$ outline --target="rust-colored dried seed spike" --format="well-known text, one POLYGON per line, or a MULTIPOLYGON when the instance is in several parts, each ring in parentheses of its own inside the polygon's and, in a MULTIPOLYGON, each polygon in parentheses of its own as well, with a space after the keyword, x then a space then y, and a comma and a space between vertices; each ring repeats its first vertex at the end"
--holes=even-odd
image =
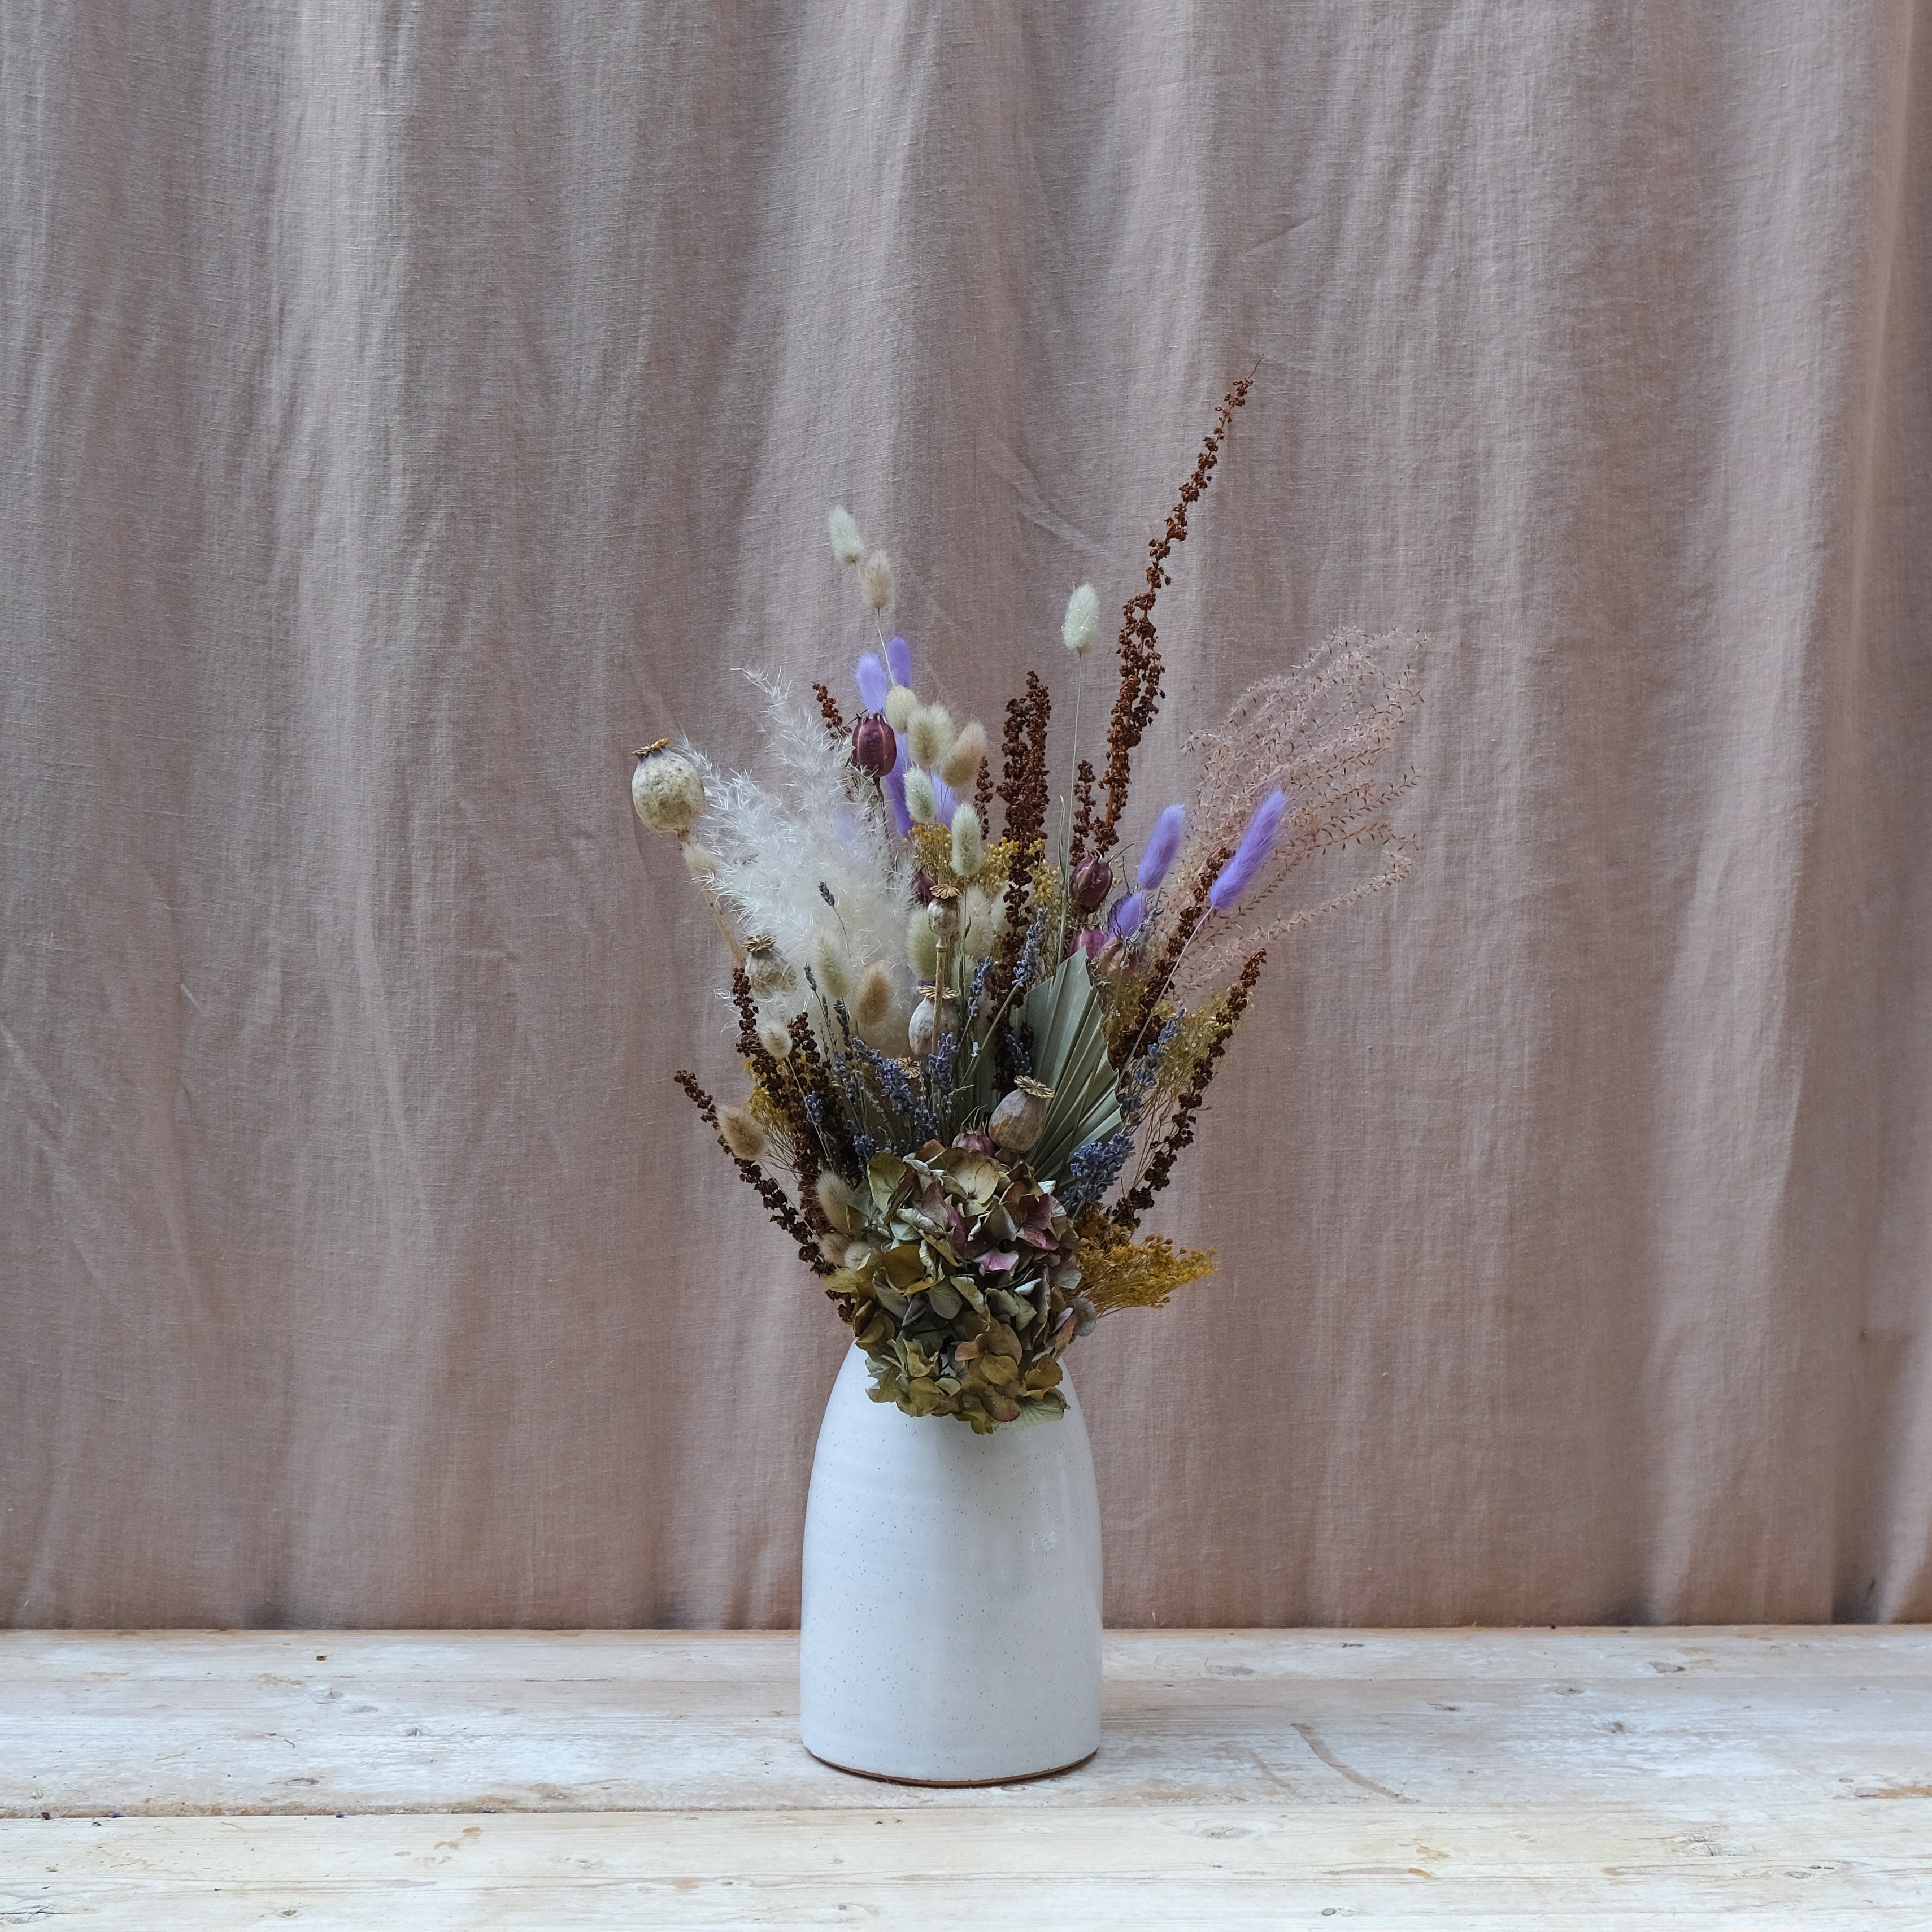
POLYGON ((1214 427, 1205 439, 1192 475, 1180 487, 1180 500, 1169 513, 1162 533, 1150 541, 1144 589, 1124 606, 1118 644, 1120 682, 1108 732, 1108 754, 1104 778, 1107 806, 1092 835, 1092 850, 1102 854, 1118 842, 1118 821, 1126 805, 1132 754, 1158 710, 1163 668, 1150 614, 1160 589, 1172 582, 1164 566, 1174 545, 1186 539, 1189 506, 1203 494, 1218 459, 1218 453, 1235 410, 1244 405, 1252 379, 1244 378, 1231 387, 1216 411, 1214 427))
POLYGON ((1167 1185, 1178 1154, 1194 1140, 1194 1124, 1220 1060, 1244 1012, 1266 958, 1265 950, 1250 956, 1228 994, 1220 1024, 1207 1051, 1195 1069, 1188 1088, 1180 1095, 1168 1132, 1149 1162, 1142 1180, 1114 1207, 1112 1218, 1129 1233, 1134 1231, 1160 1192, 1167 1185))
POLYGON ((846 733, 846 722, 827 686, 822 682, 814 682, 811 687, 818 698, 820 710, 829 734, 834 740, 842 740, 846 733))
POLYGON ((836 1271, 820 1249, 812 1227, 793 1205, 778 1184, 765 1174, 756 1162, 740 1160, 733 1152, 719 1131, 716 1102, 687 1070, 680 1069, 674 1077, 718 1136, 718 1143, 737 1168, 741 1178, 758 1192, 766 1204, 770 1218, 797 1243, 798 1252, 814 1274, 825 1277, 836 1271))

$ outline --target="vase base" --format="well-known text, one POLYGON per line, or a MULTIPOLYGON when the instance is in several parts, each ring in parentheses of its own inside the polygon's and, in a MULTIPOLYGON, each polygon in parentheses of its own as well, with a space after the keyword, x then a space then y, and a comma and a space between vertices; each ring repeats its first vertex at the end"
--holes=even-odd
POLYGON ((1076 1771, 1088 1763, 1097 1753, 1097 1748, 1067 1762, 1040 1771, 1018 1773, 1001 1777, 948 1779, 920 1778, 866 1770, 838 1762, 806 1747, 808 1754, 829 1768, 875 1781, 921 1788, 980 1788, 1036 1781, 1076 1771))

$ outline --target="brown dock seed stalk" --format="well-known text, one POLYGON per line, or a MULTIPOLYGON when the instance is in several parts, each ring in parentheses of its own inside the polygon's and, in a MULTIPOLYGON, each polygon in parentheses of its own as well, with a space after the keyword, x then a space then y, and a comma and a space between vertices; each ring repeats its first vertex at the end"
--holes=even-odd
POLYGON ((822 1252, 817 1233, 791 1203, 781 1185, 764 1173, 755 1162, 740 1159, 723 1136, 716 1102, 687 1070, 680 1069, 674 1078, 716 1134, 719 1144, 737 1168, 741 1178, 754 1188, 766 1204, 770 1218, 796 1243, 799 1254, 817 1276, 828 1276, 837 1270, 822 1252))
POLYGON ((1178 1100, 1168 1132, 1154 1152, 1139 1180, 1113 1208, 1112 1219, 1131 1234, 1168 1182, 1180 1152, 1193 1142, 1195 1121, 1219 1062, 1245 1010, 1267 956, 1263 950, 1250 956, 1228 993, 1217 1035, 1201 1059, 1188 1085, 1178 1100))
POLYGON ((1150 615, 1160 589, 1172 582, 1164 566, 1174 546, 1186 539, 1189 509, 1207 488, 1234 412, 1245 404, 1252 379, 1238 380, 1222 398, 1190 477, 1184 483, 1161 534, 1150 540, 1145 588, 1124 606, 1118 644, 1121 680, 1108 733, 1108 754, 1104 782, 1107 797, 1106 808, 1092 836, 1092 850, 1102 854, 1118 842, 1118 823, 1127 803, 1132 756, 1158 709, 1163 667, 1150 615))
POLYGON ((810 687, 818 698, 820 712, 830 736, 836 741, 842 740, 846 734, 846 722, 828 686, 823 682, 814 681, 810 687))

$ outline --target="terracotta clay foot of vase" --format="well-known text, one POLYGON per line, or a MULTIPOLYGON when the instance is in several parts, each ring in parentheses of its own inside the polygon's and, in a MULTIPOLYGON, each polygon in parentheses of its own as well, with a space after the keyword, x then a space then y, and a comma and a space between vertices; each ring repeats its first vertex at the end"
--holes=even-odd
POLYGON ((1054 1775, 1085 1763, 1100 1739, 1101 1558, 1097 1500, 1089 1441, 1070 1381, 1060 1384, 1067 1406, 1062 1416, 978 1436, 955 1418, 911 1417, 869 1399, 864 1356, 856 1347, 847 1354, 827 1406, 814 1462, 805 1530, 801 1643, 801 1734, 808 1751, 832 1767, 884 1781, 939 1786, 998 1784, 1054 1775))

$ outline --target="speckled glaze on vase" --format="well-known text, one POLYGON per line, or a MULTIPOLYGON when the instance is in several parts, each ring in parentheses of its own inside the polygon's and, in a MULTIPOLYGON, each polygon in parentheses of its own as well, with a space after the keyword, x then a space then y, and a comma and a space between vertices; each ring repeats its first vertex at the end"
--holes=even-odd
POLYGON ((821 1424, 811 1480, 803 1547, 800 1729, 808 1750, 834 1766, 890 1780, 946 1784, 1001 1784, 1072 1767, 1091 1755, 1100 1743, 1102 1562, 1097 1496, 1088 1438, 1070 1380, 1060 1384, 1068 1407, 1060 1418, 980 1436, 952 1418, 913 1418, 869 1398, 865 1358, 856 1347, 846 1354, 821 1424))

